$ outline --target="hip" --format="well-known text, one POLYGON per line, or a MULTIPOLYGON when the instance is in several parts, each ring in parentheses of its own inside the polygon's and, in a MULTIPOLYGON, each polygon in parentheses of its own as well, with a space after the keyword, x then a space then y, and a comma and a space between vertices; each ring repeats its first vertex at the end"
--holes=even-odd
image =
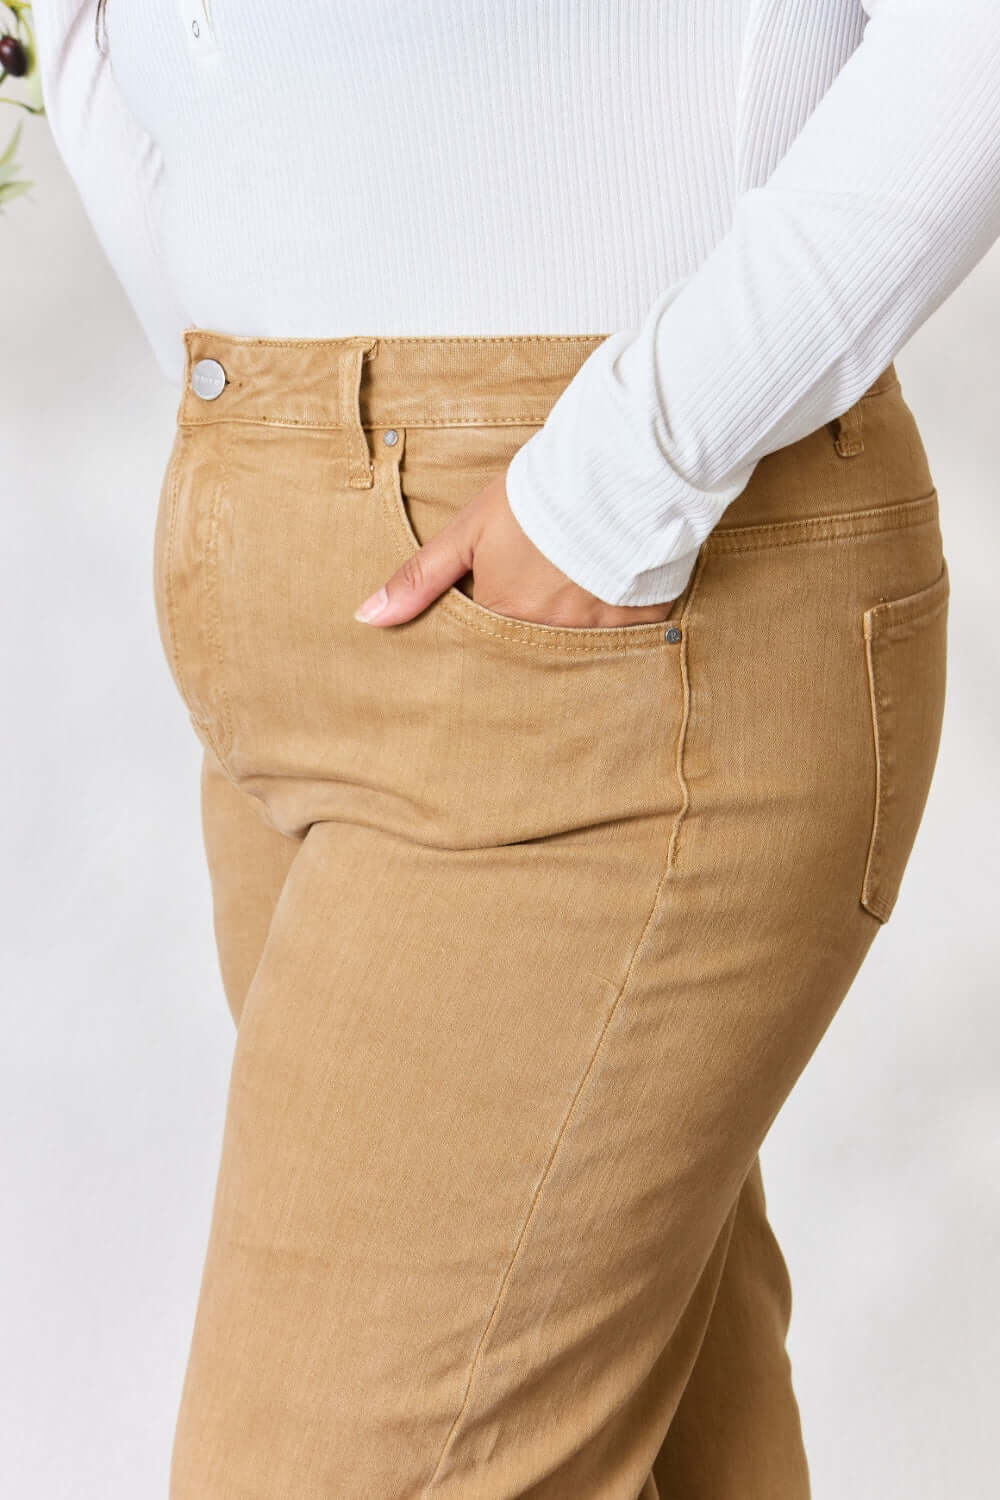
POLYGON ((327 818, 366 823, 445 849, 484 847, 626 827, 650 837, 672 870, 694 862, 725 806, 777 810, 790 837, 843 840, 862 860, 864 904, 883 921, 891 909, 934 768, 943 707, 947 578, 935 490, 918 429, 891 365, 840 418, 759 461, 750 482, 705 540, 688 583, 665 622, 573 629, 499 615, 472 599, 468 582, 451 587, 411 622, 381 630, 353 621, 353 608, 505 465, 537 427, 600 335, 257 340, 188 328, 186 381, 160 497, 153 561, 158 623, 170 669, 200 738, 286 833, 327 818), (224 377, 219 394, 198 395, 195 378, 201 361, 216 361, 224 377))

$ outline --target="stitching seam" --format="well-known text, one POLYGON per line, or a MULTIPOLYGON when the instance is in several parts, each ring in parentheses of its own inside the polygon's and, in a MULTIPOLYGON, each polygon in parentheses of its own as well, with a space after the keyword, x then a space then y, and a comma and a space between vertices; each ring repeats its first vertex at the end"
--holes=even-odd
POLYGON ((371 339, 391 347, 403 343, 446 347, 456 343, 494 345, 500 343, 545 343, 590 342, 611 337, 606 333, 457 335, 448 336, 394 335, 367 335, 333 336, 329 338, 287 339, 260 337, 248 338, 220 330, 204 329, 199 325, 197 329, 185 330, 192 335, 203 334, 241 346, 259 346, 292 348, 337 347, 371 339))
POLYGON ((862 903, 883 921, 887 920, 889 912, 889 899, 878 892, 878 880, 881 874, 880 862, 885 794, 885 774, 880 717, 879 681, 875 658, 875 638, 871 635, 865 639, 866 660, 874 744, 876 779, 872 827, 862 887, 862 903))
MULTIPOLYGON (((290 427, 320 431, 356 431, 355 424, 324 422, 312 422, 284 416, 243 416, 226 414, 213 417, 178 417, 179 425, 197 427, 225 423, 258 426, 290 427)), ((479 415, 466 418, 447 416, 439 418, 423 417, 407 421, 405 425, 412 427, 453 426, 504 426, 511 425, 542 426, 546 418, 544 414, 533 413, 525 415, 501 416, 479 415)), ((359 424, 367 431, 374 431, 390 425, 398 426, 402 423, 388 419, 377 422, 359 424)))
POLYGON ((169 507, 166 548, 166 554, 163 560, 164 583, 169 631, 170 656, 182 698, 187 698, 185 678, 181 668, 177 642, 176 603, 173 575, 175 548, 175 539, 181 466, 179 450, 172 460, 174 467, 171 475, 168 499, 169 507))
POLYGON ((684 758, 691 715, 692 696, 688 655, 689 643, 688 617, 703 574, 707 554, 702 548, 696 562, 692 586, 679 621, 682 634, 680 645, 680 667, 682 682, 682 717, 678 735, 675 759, 675 769, 682 800, 672 826, 668 847, 667 866, 668 873, 675 868, 681 827, 690 806, 690 790, 686 775, 684 758))
MULTIPOLYGON (((621 653, 624 660, 633 644, 648 650, 659 650, 666 646, 665 633, 670 621, 649 621, 631 625, 562 630, 558 627, 547 627, 540 622, 523 622, 511 619, 509 623, 498 621, 496 625, 472 619, 449 591, 438 596, 427 608, 437 607, 452 618, 464 629, 475 631, 490 638, 506 639, 541 650, 586 653, 607 652, 608 646, 616 644, 611 635, 595 642, 590 637, 593 630, 607 629, 611 633, 625 631, 626 635, 617 637, 627 649, 621 653), (561 639, 539 639, 534 631, 550 629, 561 639), (575 639, 579 634, 588 638, 582 641, 575 639)), ((380 485, 384 507, 388 510, 395 549, 403 562, 412 554, 412 542, 405 532, 400 515, 395 479, 390 474, 390 483, 380 485)), ((390 466, 398 471, 394 461, 390 459, 390 466)))
POLYGON ((446 1436, 434 1470, 421 1492, 421 1500, 425 1500, 435 1482, 448 1449, 468 1406, 480 1356, 501 1308, 504 1296, 545 1187, 549 1179, 564 1137, 586 1087, 593 1074, 611 1025, 619 1010, 640 953, 657 910, 670 866, 665 862, 658 880, 649 912, 628 964, 622 983, 605 1019, 579 1083, 574 1093, 536 1187, 489 1317, 473 1355, 465 1392, 458 1412, 446 1436))
POLYGON ((224 659, 221 630, 221 610, 219 601, 218 582, 219 561, 218 554, 218 540, 220 512, 229 488, 231 457, 230 434, 224 437, 222 470, 216 490, 212 509, 208 542, 208 576, 206 580, 211 608, 210 619, 211 633, 218 675, 219 695, 223 712, 222 743, 226 751, 230 746, 232 735, 232 722, 229 695, 225 684, 224 659))
POLYGON ((804 541, 835 539, 860 539, 880 531, 899 529, 934 519, 937 512, 937 491, 933 488, 928 494, 909 501, 827 516, 809 517, 744 526, 718 527, 706 537, 706 544, 711 552, 739 552, 796 545, 804 541))

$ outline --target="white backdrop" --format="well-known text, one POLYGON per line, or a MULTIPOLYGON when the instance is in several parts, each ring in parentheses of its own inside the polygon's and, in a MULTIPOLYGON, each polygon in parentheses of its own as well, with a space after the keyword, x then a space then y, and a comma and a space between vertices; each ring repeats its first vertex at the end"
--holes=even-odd
MULTIPOLYGON (((153 613, 151 562, 154 513, 180 392, 166 382, 100 249, 42 120, 25 128, 21 160, 37 187, 0 217, 2 395, 0 629, 4 827, 0 872, 3 1010, 0 1439, 0 1492, 20 1500, 161 1500, 206 1240, 234 1033, 217 974, 198 813, 199 747, 163 661, 153 613)), ((996 1397, 1000 1384, 1000 1127, 996 1085, 1000 1055, 1000 832, 998 663, 1000 245, 896 358, 906 397, 920 423, 938 490, 950 581, 948 698, 935 781, 896 909, 764 1145, 767 1198, 795 1287, 790 1347, 818 1500, 994 1500, 996 1397)))

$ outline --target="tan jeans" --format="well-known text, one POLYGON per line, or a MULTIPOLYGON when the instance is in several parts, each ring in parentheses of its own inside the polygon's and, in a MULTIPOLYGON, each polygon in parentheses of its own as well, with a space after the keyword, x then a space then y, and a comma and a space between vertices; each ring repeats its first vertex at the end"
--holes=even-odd
POLYGON ((505 617, 474 601, 467 578, 410 622, 381 629, 354 621, 352 610, 513 456, 602 335, 255 340, 194 327, 185 330, 188 376, 156 521, 155 590, 164 650, 205 752, 201 795, 222 975, 237 1030, 215 1202, 174 1446, 170 1500, 805 1500, 810 1486, 785 1346, 791 1288, 767 1219, 757 1151, 895 902, 934 770, 944 704, 948 586, 935 492, 920 436, 891 365, 844 416, 766 458, 706 541, 669 621, 566 629, 505 617), (219 395, 195 393, 192 370, 217 360, 226 382, 219 395))

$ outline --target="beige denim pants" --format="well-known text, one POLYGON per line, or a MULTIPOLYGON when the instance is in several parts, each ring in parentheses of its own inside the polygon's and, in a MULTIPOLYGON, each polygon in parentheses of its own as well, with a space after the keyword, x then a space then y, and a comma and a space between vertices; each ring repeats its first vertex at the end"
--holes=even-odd
POLYGON ((508 618, 474 601, 468 576, 408 623, 379 629, 353 620, 353 609, 509 461, 603 335, 257 339, 189 326, 186 383, 160 499, 153 560, 158 621, 169 666, 204 749, 202 807, 222 976, 237 1028, 215 1200, 172 1456, 170 1500, 805 1500, 810 1486, 785 1343, 790 1311, 789 1275, 766 1216, 758 1152, 775 1116, 838 1008, 899 891, 934 770, 944 706, 948 585, 935 491, 920 436, 891 365, 843 416, 766 458, 707 539, 669 621, 571 629, 508 618))

